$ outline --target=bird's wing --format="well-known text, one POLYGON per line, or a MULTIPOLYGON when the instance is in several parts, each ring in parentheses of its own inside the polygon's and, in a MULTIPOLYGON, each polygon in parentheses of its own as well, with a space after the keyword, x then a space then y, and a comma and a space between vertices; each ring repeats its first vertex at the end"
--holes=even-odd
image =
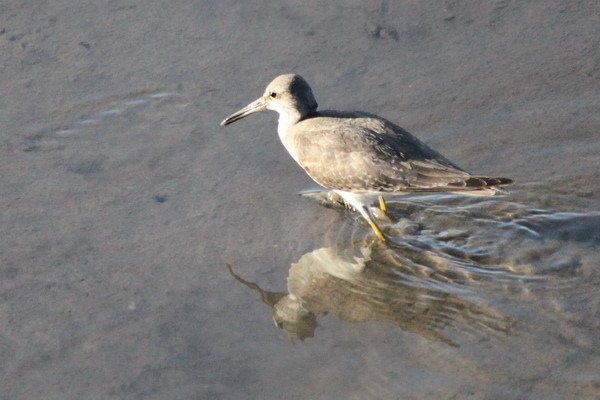
POLYGON ((348 191, 381 191, 385 192, 408 191, 452 191, 469 190, 487 186, 484 181, 478 183, 468 174, 404 130, 382 119, 370 118, 325 118, 321 117, 305 120, 291 127, 293 144, 297 152, 298 162, 316 182, 327 188, 348 191))

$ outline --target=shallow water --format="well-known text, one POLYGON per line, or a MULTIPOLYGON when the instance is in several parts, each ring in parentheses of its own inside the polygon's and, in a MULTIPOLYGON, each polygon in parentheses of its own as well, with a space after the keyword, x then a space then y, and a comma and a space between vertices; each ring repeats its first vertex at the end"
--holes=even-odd
MULTIPOLYGON (((474 369, 458 369, 466 382, 485 382, 492 378, 499 394, 525 396, 531 391, 552 398, 598 395, 599 386, 597 382, 600 330, 598 289, 600 285, 600 212, 554 212, 518 203, 518 193, 492 198, 449 196, 433 196, 397 199, 390 207, 391 222, 385 227, 391 243, 384 245, 378 242, 368 227, 359 220, 348 219, 332 232, 326 246, 304 254, 289 268, 286 291, 274 291, 246 280, 230 268, 233 277, 270 308, 276 327, 286 332, 288 339, 318 341, 320 335, 343 335, 350 324, 385 324, 389 330, 397 329, 404 342, 401 347, 390 347, 385 339, 375 354, 368 353, 364 356, 380 359, 382 350, 389 357, 405 358, 409 368, 448 368, 448 364, 468 362, 474 369), (414 359, 403 350, 415 342, 424 345, 422 340, 444 344, 444 359, 414 359), (321 320, 332 318, 344 323, 321 327, 321 320)), ((387 396, 380 389, 398 384, 398 376, 382 369, 376 383, 355 392, 355 396, 387 396)), ((314 192, 309 195, 326 204, 332 200, 330 194, 314 192)), ((418 387, 410 395, 423 395, 418 387)))
MULTIPOLYGON (((194 108, 189 94, 173 89, 135 92, 73 107, 29 128, 31 132, 10 141, 11 156, 50 161, 46 180, 32 181, 27 191, 39 194, 10 204, 14 212, 3 216, 7 225, 30 233, 25 242, 8 241, 4 296, 14 328, 3 336, 9 359, 14 360, 4 371, 9 380, 24 376, 29 389, 46 388, 30 370, 53 382, 70 381, 72 396, 84 395, 90 386, 97 396, 157 395, 204 393, 207 397, 388 398, 401 394, 408 397, 504 398, 594 398, 599 394, 600 326, 600 213, 584 195, 570 211, 572 195, 550 194, 543 184, 514 185, 510 194, 488 198, 441 195, 390 198, 389 219, 380 221, 391 241, 382 245, 355 212, 348 210, 330 192, 307 190, 296 196, 291 187, 312 187, 292 179, 305 178, 295 170, 279 181, 281 189, 234 192, 229 187, 197 185, 212 180, 206 173, 227 175, 227 165, 212 157, 214 168, 205 163, 208 137, 194 130, 144 141, 145 133, 191 122, 194 108), (41 261, 28 269, 18 264, 19 254, 41 261), (43 304, 28 295, 32 287, 45 299, 43 304), (18 315, 36 315, 35 319, 14 319, 18 315)), ((271 164, 270 157, 256 149, 260 155, 244 152, 227 162, 241 165, 250 157, 266 164, 249 169, 252 175, 233 178, 232 183, 259 179, 271 164)), ((20 397, 28 393, 14 386, 8 393, 20 397)), ((217 148, 228 153, 226 142, 217 148)))
POLYGON ((130 5, 57 0, 40 9, 5 2, 0 11, 0 123, 0 399, 215 399, 524 399, 600 399, 600 167, 597 11, 587 2, 444 2, 328 2, 301 9, 297 4, 262 2, 149 2, 130 5), (358 215, 318 188, 293 162, 276 138, 275 115, 255 115, 222 130, 218 121, 258 96, 274 74, 298 71, 311 83, 322 108, 370 111, 395 121, 471 172, 515 178, 508 195, 492 197, 429 196, 389 198, 389 220, 381 222, 392 241, 382 246, 358 215))

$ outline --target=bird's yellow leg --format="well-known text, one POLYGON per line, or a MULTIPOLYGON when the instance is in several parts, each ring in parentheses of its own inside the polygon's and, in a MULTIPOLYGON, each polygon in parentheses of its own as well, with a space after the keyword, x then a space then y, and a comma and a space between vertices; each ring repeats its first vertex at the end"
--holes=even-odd
POLYGON ((379 195, 378 200, 379 198, 379 202, 380 210, 381 210, 383 214, 387 216, 388 208, 383 196, 381 195, 379 195))
POLYGON ((355 196, 349 193, 341 191, 336 191, 344 200, 348 204, 355 208, 364 218, 369 224, 372 229, 378 238, 383 242, 387 242, 387 238, 377 224, 373 220, 371 213, 368 207, 360 202, 355 196))
POLYGON ((383 242, 386 242, 387 240, 386 236, 385 235, 375 222, 369 219, 367 219, 368 222, 371 227, 375 233, 378 238, 383 242))
POLYGON ((358 210, 369 224, 372 229, 376 235, 382 242, 386 242, 387 240, 386 236, 384 234, 377 224, 374 222, 372 217, 367 207, 365 206, 360 206, 358 210))

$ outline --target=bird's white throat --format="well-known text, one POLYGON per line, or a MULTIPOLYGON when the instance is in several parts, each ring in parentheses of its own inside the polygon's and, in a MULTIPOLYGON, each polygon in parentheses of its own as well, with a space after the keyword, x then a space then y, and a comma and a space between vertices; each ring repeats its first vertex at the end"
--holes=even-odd
POLYGON ((294 113, 287 112, 287 111, 279 112, 278 129, 278 135, 282 143, 286 149, 295 161, 298 162, 297 153, 293 144, 293 140, 290 128, 300 120, 300 115, 298 112, 294 113))

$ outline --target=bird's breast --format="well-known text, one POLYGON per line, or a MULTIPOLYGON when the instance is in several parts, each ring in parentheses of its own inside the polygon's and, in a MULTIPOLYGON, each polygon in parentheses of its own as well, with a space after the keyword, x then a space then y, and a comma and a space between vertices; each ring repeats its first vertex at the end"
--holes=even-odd
POLYGON ((289 130, 290 126, 285 124, 282 126, 281 119, 278 128, 278 135, 282 143, 288 152, 297 163, 300 164, 298 156, 298 152, 294 145, 294 141, 293 138, 294 134, 292 130, 289 130))

